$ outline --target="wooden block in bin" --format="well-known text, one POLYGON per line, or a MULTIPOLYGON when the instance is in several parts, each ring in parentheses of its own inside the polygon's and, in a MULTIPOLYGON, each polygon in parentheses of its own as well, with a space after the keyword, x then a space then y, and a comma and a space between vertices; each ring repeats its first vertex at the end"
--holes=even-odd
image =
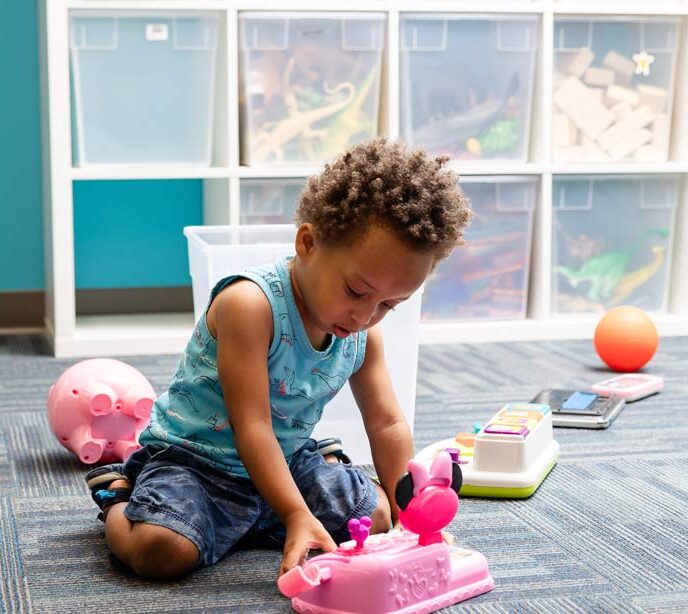
POLYGON ((605 87, 614 83, 615 74, 613 70, 605 68, 601 68, 589 67, 586 71, 582 79, 584 83, 590 86, 603 86, 605 87))
POLYGON ((617 142, 607 150, 612 159, 617 160, 624 158, 633 153, 640 147, 651 141, 652 137, 652 131, 645 129, 640 130, 627 134, 624 138, 617 142))
POLYGON ((553 71, 553 89, 556 89, 555 90, 564 82, 567 77, 565 74, 558 70, 553 71))
POLYGON ((552 143, 555 148, 559 149, 571 145, 571 122, 566 114, 562 113, 555 113, 552 117, 552 143))
POLYGON ((579 145, 567 147, 559 149, 554 152, 554 158, 555 162, 580 162, 585 160, 585 149, 579 145))
POLYGON ((581 137, 581 145, 584 151, 584 157, 585 161, 596 162, 605 161, 609 159, 608 155, 597 143, 597 142, 583 135, 581 137))
POLYGON ((653 112, 659 114, 664 112, 667 108, 668 96, 668 92, 666 89, 648 85, 639 84, 637 87, 639 94, 639 105, 645 105, 651 108, 653 112))
POLYGON ((615 81, 618 83, 628 84, 632 79, 635 69, 635 63, 633 60, 614 51, 609 51, 603 60, 602 65, 607 68, 614 70, 616 74, 615 81))
POLYGON ((667 150, 659 148, 653 145, 643 145, 637 149, 634 155, 634 160, 641 162, 662 162, 667 160, 668 154, 667 150))
POLYGON ((605 104, 606 94, 606 88, 598 87, 590 87, 588 88, 592 95, 602 104, 605 104))
POLYGON ((613 84, 607 87, 606 96, 606 102, 610 107, 620 102, 626 102, 632 107, 638 106, 640 96, 638 91, 613 84))
POLYGON ((611 107, 611 111, 615 117, 615 121, 618 122, 622 121, 628 118, 634 112, 630 105, 626 102, 620 102, 611 107))
POLYGON ((594 60, 595 55, 590 48, 580 48, 564 66, 564 71, 569 75, 579 78, 583 76, 594 60))
POLYGON ((668 151, 670 139, 670 133, 671 123, 669 115, 665 114, 659 114, 654 119, 652 123, 652 130, 653 134, 652 145, 664 149, 668 151))
POLYGON ((569 122, 570 132, 569 136, 569 140, 570 146, 574 146, 579 145, 580 136, 582 136, 582 134, 576 127, 573 122, 569 122))
POLYGON ((640 107, 624 120, 613 125, 600 135, 597 139, 598 144, 603 148, 609 151, 618 142, 624 139, 625 136, 649 125, 653 120, 655 116, 648 107, 640 107))
POLYGON ((613 115, 578 78, 572 76, 567 78, 554 95, 554 102, 585 135, 593 139, 600 135, 614 120, 613 115))

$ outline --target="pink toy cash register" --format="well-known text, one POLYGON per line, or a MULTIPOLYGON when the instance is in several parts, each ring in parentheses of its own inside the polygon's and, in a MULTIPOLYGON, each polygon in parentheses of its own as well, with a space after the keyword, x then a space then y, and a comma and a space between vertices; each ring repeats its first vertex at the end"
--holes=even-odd
POLYGON ((278 585, 281 592, 292 599, 292 608, 298 612, 312 614, 354 614, 419 613, 432 612, 489 591, 495 586, 485 557, 478 552, 447 545, 442 541, 441 530, 453 519, 459 504, 457 493, 461 486, 462 478, 461 470, 447 452, 441 452, 434 459, 430 468, 420 461, 410 460, 407 472, 396 487, 395 498, 400 510, 399 518, 404 530, 369 536, 370 518, 350 519, 348 527, 353 540, 339 544, 336 551, 313 557, 303 566, 297 566, 279 578, 278 585))

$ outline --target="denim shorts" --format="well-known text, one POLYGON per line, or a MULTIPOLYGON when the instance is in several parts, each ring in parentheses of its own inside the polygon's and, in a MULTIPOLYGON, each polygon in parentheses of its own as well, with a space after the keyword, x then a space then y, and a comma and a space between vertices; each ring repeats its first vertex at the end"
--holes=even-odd
MULTIPOLYGON (((250 480, 219 470, 208 460, 176 444, 165 448, 146 446, 131 455, 124 466, 124 473, 134 485, 130 500, 124 513, 132 522, 145 522, 169 528, 192 541, 200 551, 199 566, 213 564, 238 545, 281 546, 284 542, 285 530, 280 520, 264 500, 250 480)), ((318 451, 315 440, 310 440, 290 458, 289 466, 293 479, 311 511, 321 522, 337 543, 348 540, 347 520, 366 515, 370 516, 377 505, 378 497, 374 482, 359 469, 339 463, 328 463, 318 451)))

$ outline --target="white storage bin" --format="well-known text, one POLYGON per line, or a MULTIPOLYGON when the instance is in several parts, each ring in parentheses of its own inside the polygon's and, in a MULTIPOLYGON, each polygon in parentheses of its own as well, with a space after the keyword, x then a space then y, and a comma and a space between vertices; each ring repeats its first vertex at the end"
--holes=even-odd
POLYGON ((661 311, 666 309, 670 272, 672 238, 675 212, 679 198, 679 178, 671 175, 610 176, 560 176, 555 178, 553 190, 553 312, 558 313, 599 313, 618 305, 633 305, 649 311, 661 311))
POLYGON ((273 262, 283 257, 294 254, 294 227, 290 225, 258 225, 254 226, 190 226, 183 229, 188 241, 190 271, 192 282, 195 320, 199 319, 206 308, 211 291, 215 283, 226 276, 252 266, 273 262))
POLYGON ((457 159, 513 159, 525 161, 528 155, 528 142, 535 56, 538 48, 538 18, 534 16, 443 14, 402 14, 400 39, 401 53, 401 135, 407 143, 425 148, 432 154, 446 154, 457 159))
POLYGON ((317 162, 336 156, 350 145, 363 141, 377 134, 382 53, 385 41, 385 15, 375 13, 294 13, 247 12, 239 14, 241 143, 241 163, 247 165, 278 165, 284 163, 317 162))
POLYGON ((614 161, 631 159, 640 162, 666 161, 669 156, 675 68, 680 26, 678 18, 626 17, 563 17, 555 19, 554 29, 553 128, 552 143, 554 160, 559 162, 614 161))
POLYGON ((462 188, 470 198, 474 216, 465 234, 466 244, 454 250, 447 260, 440 263, 425 283, 422 309, 422 319, 451 321, 470 318, 507 319, 524 318, 526 314, 533 216, 536 200, 537 180, 532 177, 464 177, 461 182, 462 188))
MULTIPOLYGON (((212 287, 222 278, 251 266, 269 263, 294 253, 295 225, 288 224, 259 226, 207 226, 185 227, 184 232, 188 240, 190 268, 193 287, 195 315, 197 319, 204 313, 212 287)), ((421 295, 420 290, 386 316, 382 323, 387 364, 397 398, 411 427, 414 421, 421 295)), ((336 436, 342 439, 346 451, 355 463, 372 463, 372 457, 360 414, 350 389, 348 383, 327 406, 313 434, 318 438, 336 436)))
POLYGON ((171 163, 205 165, 211 164, 215 74, 219 19, 217 13, 148 11, 87 11, 70 11, 70 41, 73 106, 73 162, 79 166, 102 164, 171 163))
POLYGON ((300 193, 304 187, 306 178, 262 178, 260 179, 242 179, 240 183, 240 221, 241 225, 260 224, 283 224, 293 222, 300 193))

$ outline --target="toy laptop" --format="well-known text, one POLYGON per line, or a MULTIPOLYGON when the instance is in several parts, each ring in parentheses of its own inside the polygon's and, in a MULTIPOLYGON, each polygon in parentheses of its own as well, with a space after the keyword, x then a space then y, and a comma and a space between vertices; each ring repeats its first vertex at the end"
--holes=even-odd
POLYGON ((526 498, 533 494, 557 462, 559 455, 559 445, 553 438, 552 414, 548 405, 540 403, 510 403, 500 410, 476 433, 458 433, 455 437, 434 443, 419 452, 415 457, 426 462, 442 450, 446 450, 455 456, 462 469, 463 482, 459 495, 466 496, 501 498, 526 498))
POLYGON ((311 614, 359 614, 422 613, 435 611, 491 590, 495 586, 485 557, 476 551, 450 546, 443 542, 441 531, 453 518, 458 508, 459 502, 456 492, 461 486, 461 470, 445 451, 436 456, 428 470, 427 465, 414 459, 409 462, 408 471, 399 482, 395 494, 399 510, 399 519, 404 530, 369 536, 370 518, 351 519, 348 524, 352 540, 343 543, 333 552, 315 556, 303 565, 295 567, 279 578, 278 585, 281 593, 290 598, 294 611, 311 614))

